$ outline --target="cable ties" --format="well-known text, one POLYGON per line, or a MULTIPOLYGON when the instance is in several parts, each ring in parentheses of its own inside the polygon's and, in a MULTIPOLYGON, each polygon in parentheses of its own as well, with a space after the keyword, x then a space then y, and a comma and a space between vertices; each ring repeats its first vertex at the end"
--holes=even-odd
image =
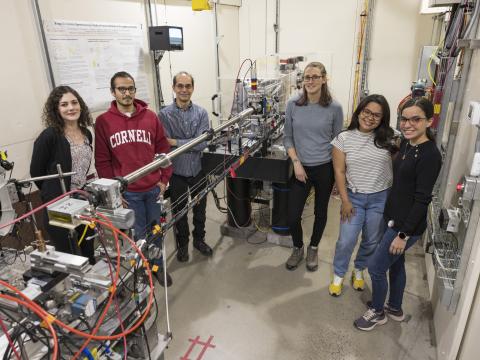
POLYGON ((52 314, 48 313, 47 313, 47 316, 44 317, 43 320, 40 325, 42 328, 46 328, 49 326, 46 324, 50 324, 51 325, 56 319, 52 314))

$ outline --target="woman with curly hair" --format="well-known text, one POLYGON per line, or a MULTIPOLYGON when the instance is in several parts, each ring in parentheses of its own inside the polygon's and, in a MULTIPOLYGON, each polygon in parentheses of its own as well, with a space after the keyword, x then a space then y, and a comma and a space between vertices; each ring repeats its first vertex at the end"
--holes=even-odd
MULTIPOLYGON (((68 86, 58 86, 52 90, 44 106, 42 118, 46 127, 34 142, 33 152, 30 167, 31 176, 36 177, 57 173, 57 163, 61 166, 62 172, 76 172, 71 177, 64 178, 66 190, 78 189, 84 186, 88 178, 93 177, 93 167, 91 163, 93 151, 92 144, 92 135, 88 127, 92 125, 92 118, 85 102, 75 90, 68 86)), ((91 241, 83 241, 79 250, 77 242, 78 231, 70 232, 65 229, 49 225, 47 216, 45 211, 44 216, 45 225, 53 245, 59 251, 86 256, 93 262, 93 245, 91 241)), ((62 194, 62 188, 59 178, 35 182, 41 193, 42 202, 47 202, 62 194)), ((83 231, 83 226, 77 230, 83 231)))

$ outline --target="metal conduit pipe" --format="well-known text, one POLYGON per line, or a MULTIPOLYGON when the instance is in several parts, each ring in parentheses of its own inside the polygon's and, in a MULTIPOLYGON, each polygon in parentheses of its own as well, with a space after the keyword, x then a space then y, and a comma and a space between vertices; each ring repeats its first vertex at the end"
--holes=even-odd
POLYGON ((132 183, 144 176, 161 167, 166 167, 170 165, 172 159, 202 142, 207 140, 213 134, 217 133, 226 128, 238 122, 247 116, 251 115, 256 110, 253 108, 248 108, 224 123, 213 129, 212 132, 206 133, 181 146, 167 154, 161 156, 155 160, 139 169, 119 179, 125 186, 132 183))
POLYGON ((471 34, 472 31, 475 27, 478 18, 480 14, 480 0, 475 1, 475 6, 473 12, 473 13, 465 31, 463 38, 467 39, 470 37, 475 37, 476 34, 471 34))
POLYGON ((364 51, 362 63, 362 70, 360 90, 360 99, 362 99, 369 94, 368 83, 368 74, 370 58, 370 52, 371 34, 373 30, 373 19, 375 4, 375 0, 370 0, 368 4, 367 15, 367 23, 366 27, 364 51))

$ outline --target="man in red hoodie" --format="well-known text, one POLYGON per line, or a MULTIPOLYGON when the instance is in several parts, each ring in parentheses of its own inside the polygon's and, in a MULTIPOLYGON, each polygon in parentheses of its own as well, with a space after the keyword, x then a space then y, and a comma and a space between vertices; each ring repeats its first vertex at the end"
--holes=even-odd
MULTIPOLYGON (((95 165, 100 178, 113 178, 117 176, 124 176, 140 168, 154 160, 155 154, 166 153, 171 149, 164 132, 163 126, 154 112, 148 109, 146 103, 135 98, 136 91, 135 82, 131 75, 124 71, 115 73, 111 80, 111 92, 114 98, 108 111, 97 117, 95 125, 95 165)), ((158 223, 160 216, 160 208, 157 200, 164 191, 172 173, 172 166, 168 168, 156 170, 129 185, 123 196, 124 203, 135 212, 135 239, 141 239, 145 237, 152 223, 158 223)), ((156 274, 159 281, 163 286, 163 270, 160 259, 154 259, 153 264, 159 265, 160 269, 156 274)), ((167 286, 171 285, 171 278, 167 273, 167 286)))

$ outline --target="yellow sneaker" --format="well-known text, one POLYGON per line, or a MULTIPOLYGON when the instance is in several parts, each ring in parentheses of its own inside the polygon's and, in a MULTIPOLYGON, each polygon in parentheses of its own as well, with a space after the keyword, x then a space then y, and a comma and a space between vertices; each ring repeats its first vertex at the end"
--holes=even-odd
POLYGON ((354 269, 352 273, 352 285, 355 290, 359 291, 363 291, 365 287, 365 281, 363 275, 363 270, 354 269))
POLYGON ((343 278, 340 277, 336 275, 335 274, 329 286, 329 294, 336 297, 340 296, 342 291, 343 285, 343 278))

